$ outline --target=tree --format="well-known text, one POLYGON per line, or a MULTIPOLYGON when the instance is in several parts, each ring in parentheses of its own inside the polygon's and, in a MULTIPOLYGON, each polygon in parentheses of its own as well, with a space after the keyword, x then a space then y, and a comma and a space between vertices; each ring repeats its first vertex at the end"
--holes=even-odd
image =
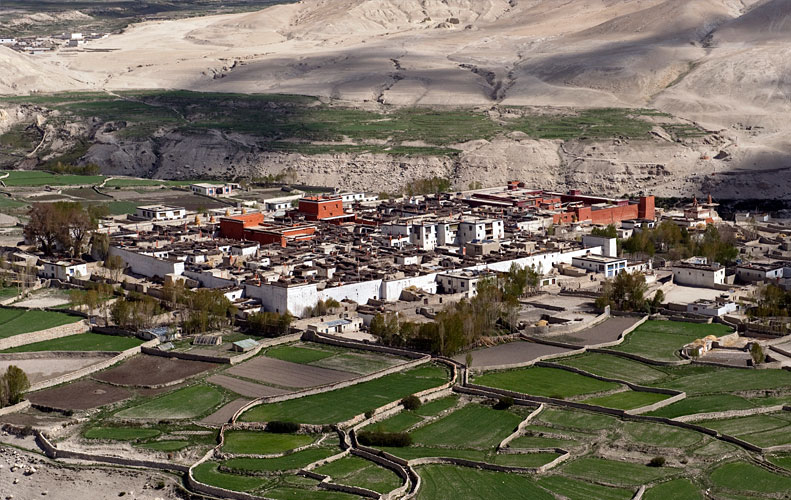
POLYGON ((288 312, 281 314, 274 312, 262 312, 250 314, 247 319, 247 327, 249 332, 259 336, 274 337, 285 335, 289 332, 290 325, 295 318, 288 312))
POLYGON ((610 238, 617 238, 617 230, 614 224, 610 224, 604 228, 594 227, 591 232, 591 235, 594 236, 610 238))
POLYGON ((468 352, 465 357, 465 365, 467 368, 471 368, 473 363, 473 354, 470 352, 468 352))
POLYGON ((643 273, 633 273, 621 272, 614 279, 605 281, 603 286, 602 295, 596 299, 596 305, 598 309, 602 310, 609 305, 612 309, 624 311, 646 311, 646 306, 645 293, 647 289, 643 273))
POLYGON ((30 220, 23 230, 27 239, 37 245, 46 255, 53 255, 59 246, 63 251, 68 252, 73 258, 81 255, 91 230, 95 229, 97 225, 96 219, 77 202, 57 202, 53 203, 35 203, 29 212, 30 220))
POLYGON ((23 370, 14 365, 10 365, 7 369, 3 377, 7 391, 8 404, 13 405, 22 401, 24 394, 30 387, 30 383, 27 376, 23 370))
POLYGON ((60 218, 53 203, 36 203, 32 207, 29 213, 30 219, 23 231, 25 236, 29 241, 37 246, 47 255, 53 255, 61 228, 60 227, 60 218))
POLYGON ((117 282, 125 266, 124 262, 120 256, 116 255, 109 255, 104 262, 104 267, 110 271, 112 279, 117 282))
POLYGON ((754 365, 758 365, 764 362, 765 356, 762 346, 757 342, 753 342, 750 348, 750 354, 754 365))

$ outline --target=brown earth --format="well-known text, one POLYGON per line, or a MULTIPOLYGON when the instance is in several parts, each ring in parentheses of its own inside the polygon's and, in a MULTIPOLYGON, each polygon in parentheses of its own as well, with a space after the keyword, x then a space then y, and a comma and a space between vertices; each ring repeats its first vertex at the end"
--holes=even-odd
POLYGON ((202 420, 201 423, 209 425, 220 425, 229 422, 234 413, 246 404, 252 400, 245 398, 239 398, 230 402, 202 420))
MULTIPOLYGON (((472 352, 473 358, 472 366, 476 368, 509 364, 525 363, 546 355, 567 352, 571 350, 569 349, 530 342, 520 341, 516 341, 478 350, 472 352)), ((455 356, 454 360, 465 364, 466 354, 455 356)))
POLYGON ((640 319, 633 317, 612 317, 588 329, 569 335, 551 338, 554 340, 582 346, 583 345, 595 345, 615 341, 623 331, 635 324, 640 319))
POLYGON ((34 404, 65 410, 83 410, 95 408, 127 399, 133 395, 132 391, 125 388, 112 386, 89 380, 83 380, 74 383, 29 394, 27 398, 34 404))
POLYGON ((207 381, 220 386, 240 395, 249 397, 258 398, 278 395, 290 392, 285 390, 267 386, 248 381, 235 378, 220 374, 215 374, 208 378, 207 381))
POLYGON ((356 374, 295 363, 264 357, 258 357, 226 370, 229 374, 280 386, 287 387, 304 388, 330 384, 352 379, 360 376, 356 374))
POLYGON ((192 361, 148 355, 140 355, 132 358, 117 367, 104 371, 93 376, 97 380, 127 386, 147 386, 165 384, 196 375, 217 367, 214 363, 192 361))

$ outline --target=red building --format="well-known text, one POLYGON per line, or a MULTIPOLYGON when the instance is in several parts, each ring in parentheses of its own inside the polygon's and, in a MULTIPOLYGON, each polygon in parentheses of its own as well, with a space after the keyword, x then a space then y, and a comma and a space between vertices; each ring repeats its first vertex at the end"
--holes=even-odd
POLYGON ((342 198, 337 196, 330 197, 324 196, 314 196, 312 197, 306 197, 299 200, 298 211, 301 214, 308 220, 312 221, 345 222, 353 222, 355 218, 355 214, 348 214, 344 212, 342 198))
POLYGON ((277 244, 285 248, 288 241, 300 241, 312 239, 317 229, 315 225, 300 225, 290 226, 274 224, 264 222, 264 216, 261 212, 229 217, 220 218, 220 232, 223 237, 233 239, 254 241, 264 245, 277 244))
POLYGON ((561 202, 573 204, 564 212, 553 214, 553 223, 564 223, 589 221, 593 224, 617 224, 624 220, 637 219, 655 219, 655 196, 648 196, 640 197, 638 203, 627 199, 613 199, 591 196, 580 195, 578 190, 573 190, 566 194, 560 194, 561 202))

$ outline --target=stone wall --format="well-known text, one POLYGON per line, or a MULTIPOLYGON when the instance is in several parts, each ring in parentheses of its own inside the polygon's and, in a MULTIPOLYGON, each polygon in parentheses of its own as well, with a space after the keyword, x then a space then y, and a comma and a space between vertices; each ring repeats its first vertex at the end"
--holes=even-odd
POLYGON ((514 439, 522 435, 524 429, 534 417, 540 413, 545 407, 545 404, 540 404, 537 409, 532 412, 518 425, 516 430, 511 434, 505 438, 498 444, 497 449, 499 450, 507 448, 510 442, 514 439))
POLYGON ((33 343, 45 341, 87 332, 90 328, 86 320, 81 320, 74 323, 59 326, 35 332, 20 334, 9 337, 4 339, 0 339, 0 351, 33 343))

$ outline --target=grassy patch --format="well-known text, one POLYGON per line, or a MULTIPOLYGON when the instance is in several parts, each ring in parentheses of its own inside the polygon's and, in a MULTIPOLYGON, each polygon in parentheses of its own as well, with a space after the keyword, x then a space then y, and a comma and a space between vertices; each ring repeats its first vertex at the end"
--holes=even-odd
POLYGON ((647 321, 626 337, 623 343, 610 349, 639 355, 649 359, 664 361, 670 361, 680 359, 676 353, 682 346, 696 339, 710 335, 721 336, 732 331, 728 326, 717 324, 701 324, 671 321, 647 321))
POLYGON ((778 454, 776 455, 771 455, 767 456, 768 460, 772 463, 778 466, 782 467, 791 471, 791 454, 778 454))
POLYGON ((475 377, 474 384, 519 392, 526 394, 558 398, 562 398, 617 389, 620 385, 616 383, 606 382, 561 369, 544 367, 532 367, 505 371, 488 373, 475 377))
POLYGON ((649 384, 666 388, 684 391, 689 395, 694 395, 710 393, 722 393, 728 391, 749 391, 775 389, 786 387, 791 387, 791 372, 784 370, 769 369, 765 370, 743 370, 717 367, 695 366, 685 366, 667 370, 672 380, 649 384))
POLYGON ((581 369, 600 376, 617 379, 639 384, 645 383, 665 378, 667 374, 663 371, 647 364, 613 355, 594 353, 586 353, 579 356, 554 360, 556 363, 581 369))
POLYGON ((618 419, 609 416, 582 411, 566 410, 562 409, 548 408, 541 412, 538 416, 538 421, 566 428, 577 429, 588 432, 593 431, 597 431, 612 428, 618 424, 618 419))
POLYGON ((35 187, 47 185, 56 186, 79 185, 90 185, 99 184, 104 180, 104 176, 97 175, 93 176, 75 175, 57 175, 42 171, 8 171, 9 177, 2 180, 8 187, 35 187))
POLYGON ((617 137, 625 137, 637 139, 647 139, 652 127, 651 123, 641 118, 644 113, 640 110, 632 110, 620 108, 600 108, 585 110, 573 115, 536 115, 524 117, 514 120, 508 124, 509 128, 523 132, 534 138, 547 139, 562 139, 566 140, 586 138, 599 139, 617 137))
POLYGON ((198 417, 208 413, 222 403, 224 398, 221 391, 211 386, 198 384, 180 389, 155 398, 141 404, 124 409, 116 413, 116 417, 135 419, 182 419, 198 417))
POLYGON ((88 439, 116 440, 117 441, 131 441, 155 437, 161 434, 159 430, 148 428, 124 427, 94 427, 84 431, 83 436, 88 439))
POLYGON ((653 487, 647 490, 643 498, 647 500, 663 500, 667 499, 682 500, 698 500, 704 498, 699 488, 686 479, 675 479, 653 487))
POLYGON ((317 447, 304 450, 281 457, 268 459, 248 458, 234 458, 223 462, 223 466, 234 471, 242 474, 252 472, 270 472, 296 470, 304 467, 310 464, 336 454, 339 451, 335 449, 317 447))
POLYGON ((141 444, 138 447, 156 451, 167 452, 178 451, 191 445, 191 442, 187 440, 163 440, 159 441, 155 441, 141 444))
POLYGON ((647 415, 670 418, 674 418, 679 416, 720 411, 748 409, 754 407, 750 402, 741 397, 730 394, 717 394, 701 396, 689 397, 677 402, 649 413, 647 415))
POLYGON ((494 410, 488 407, 475 404, 470 404, 459 409, 448 415, 425 426, 411 432, 415 444, 431 447, 436 446, 488 449, 496 447, 502 439, 510 435, 521 421, 521 417, 511 412, 494 410))
POLYGON ((634 496, 634 492, 630 490, 626 489, 610 487, 594 484, 560 476, 549 476, 538 480, 538 484, 549 491, 561 495, 569 500, 587 500, 591 499, 602 500, 629 500, 634 496))
POLYGON ((449 374, 445 368, 434 365, 425 365, 414 369, 385 376, 374 380, 337 390, 282 402, 262 405, 253 408, 241 415, 241 421, 261 421, 282 420, 314 424, 328 424, 343 421, 369 410, 400 399, 413 393, 441 385, 448 380, 449 374))
POLYGON ((530 468, 542 466, 554 460, 560 456, 560 454, 552 452, 535 452, 533 453, 505 454, 499 454, 494 456, 494 463, 498 465, 522 467, 530 468))
POLYGON ((24 345, 2 351, 7 353, 20 352, 65 351, 122 351, 140 345, 143 341, 137 338, 98 334, 87 332, 86 333, 67 336, 51 340, 24 345))
POLYGON ((735 491, 755 492, 768 494, 786 492, 791 491, 791 478, 772 473, 755 465, 741 461, 737 461, 724 464, 716 468, 711 474, 710 479, 716 486, 735 491))
POLYGON ((82 318, 76 316, 72 316, 62 313, 37 310, 25 310, 5 308, 0 308, 0 338, 5 338, 20 334, 39 331, 76 322, 82 318))
POLYGON ((314 472, 331 476, 332 482, 347 485, 365 488, 382 493, 387 493, 401 486, 403 482, 395 473, 374 463, 355 456, 348 456, 314 469, 314 472))
POLYGON ((218 469, 219 463, 209 461, 201 464, 193 469, 194 478, 198 481, 207 484, 234 491, 246 492, 259 489, 266 485, 271 484, 271 480, 258 477, 221 473, 218 469))
POLYGON ((302 347, 298 347, 285 345, 286 346, 278 346, 268 349, 265 354, 268 357, 290 362, 303 364, 307 364, 335 355, 335 352, 316 349, 302 347))
POLYGON ((627 390, 629 391, 620 392, 600 397, 587 399, 582 402, 586 403, 611 408, 626 410, 638 408, 656 403, 672 396, 658 393, 627 390))
POLYGON ((513 439, 509 444, 509 448, 518 449, 541 448, 559 448, 566 449, 578 445, 575 441, 568 440, 560 438, 536 436, 532 435, 525 435, 513 439))
POLYGON ((625 422, 623 428, 625 433, 631 440, 653 446, 664 447, 685 448, 699 443, 703 438, 703 434, 685 429, 657 423, 641 422, 625 422))
POLYGON ((300 434, 280 434, 258 431, 230 431, 225 433, 225 440, 222 449, 224 452, 234 454, 254 454, 263 455, 281 453, 303 446, 310 444, 315 440, 315 436, 300 434))
POLYGON ((422 480, 422 485, 417 499, 426 500, 455 500, 469 498, 481 498, 485 491, 486 498, 498 498, 505 499, 528 498, 532 500, 554 500, 554 496, 537 486, 533 480, 521 475, 442 465, 431 465, 418 468, 418 472, 422 480))
POLYGON ((619 486, 638 486, 677 473, 677 469, 665 467, 660 468, 639 464, 609 460, 600 458, 589 457, 573 461, 562 467, 561 472, 581 479, 619 486))
POLYGON ((406 411, 402 411, 402 412, 379 422, 374 423, 366 427, 365 430, 371 430, 385 432, 402 432, 423 420, 421 417, 416 415, 412 412, 406 411))
POLYGON ((696 423, 705 427, 713 429, 725 434, 736 436, 742 436, 748 434, 767 431, 785 427, 790 423, 784 417, 784 413, 779 413, 775 414, 765 414, 727 419, 701 421, 696 423))
POLYGON ((457 404, 459 400, 457 396, 450 396, 442 398, 423 404, 421 407, 414 411, 415 414, 422 416, 433 416, 453 407, 457 404))

